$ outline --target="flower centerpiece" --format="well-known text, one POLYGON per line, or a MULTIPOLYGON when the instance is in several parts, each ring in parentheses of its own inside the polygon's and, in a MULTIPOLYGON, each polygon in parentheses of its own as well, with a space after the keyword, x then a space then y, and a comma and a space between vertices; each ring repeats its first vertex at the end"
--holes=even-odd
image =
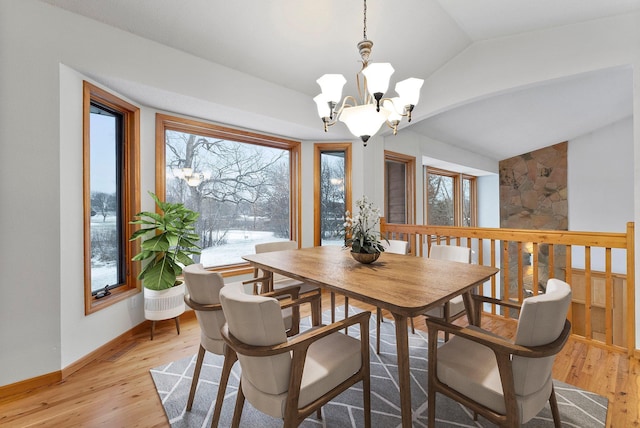
POLYGON ((354 258, 363 263, 370 263, 376 260, 384 249, 379 239, 380 233, 374 228, 379 224, 380 216, 380 210, 367 200, 366 195, 355 202, 357 211, 352 218, 350 211, 345 212, 344 234, 345 236, 345 247, 351 247, 351 253, 354 258))

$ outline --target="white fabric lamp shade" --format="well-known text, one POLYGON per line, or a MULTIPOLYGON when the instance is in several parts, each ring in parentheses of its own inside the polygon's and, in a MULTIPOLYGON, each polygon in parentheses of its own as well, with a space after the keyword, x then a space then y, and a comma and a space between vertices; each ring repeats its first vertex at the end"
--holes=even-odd
POLYGON ((394 72, 394 70, 390 63, 370 63, 362 72, 367 81, 367 89, 371 94, 380 93, 384 94, 388 89, 390 77, 394 72))
POLYGON ((325 94, 320 94, 313 98, 314 102, 315 101, 317 108, 318 114, 321 118, 330 117, 331 115, 331 110, 329 106, 328 102, 324 95, 325 94))
POLYGON ((345 108, 340 116, 340 121, 344 122, 351 133, 356 136, 361 138, 375 135, 390 114, 388 110, 382 108, 380 112, 376 111, 376 107, 373 103, 360 106, 345 108))
POLYGON ((346 80, 343 75, 339 74, 326 74, 322 76, 316 81, 321 86, 322 95, 326 102, 332 102, 339 103, 342 97, 342 90, 346 80))
POLYGON ((424 82, 424 79, 409 78, 404 80, 397 83, 395 89, 401 99, 403 106, 412 105, 414 106, 418 103, 420 95, 420 90, 424 82))

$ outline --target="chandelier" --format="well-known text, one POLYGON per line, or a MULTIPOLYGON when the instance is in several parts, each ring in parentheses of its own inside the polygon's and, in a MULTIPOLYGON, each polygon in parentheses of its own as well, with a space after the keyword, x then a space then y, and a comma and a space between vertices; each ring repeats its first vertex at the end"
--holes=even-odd
POLYGON ((314 98, 317 106, 318 113, 323 122, 325 132, 339 120, 344 123, 352 134, 360 138, 365 146, 370 137, 376 134, 384 123, 392 129, 395 136, 399 124, 404 116, 411 122, 411 114, 419 99, 420 91, 424 81, 416 78, 411 78, 398 82, 395 87, 398 97, 388 98, 383 97, 388 90, 390 78, 394 71, 390 63, 369 63, 369 58, 373 42, 367 39, 366 30, 366 20, 367 4, 364 0, 363 40, 357 44, 362 61, 362 69, 356 75, 359 100, 352 96, 347 96, 342 100, 342 90, 346 80, 342 74, 325 74, 317 80, 322 92, 314 98))
POLYGON ((211 175, 208 171, 202 172, 197 172, 193 170, 193 168, 186 167, 182 168, 173 168, 172 171, 174 177, 185 180, 187 184, 191 187, 195 187, 202 183, 202 181, 210 179, 211 175))

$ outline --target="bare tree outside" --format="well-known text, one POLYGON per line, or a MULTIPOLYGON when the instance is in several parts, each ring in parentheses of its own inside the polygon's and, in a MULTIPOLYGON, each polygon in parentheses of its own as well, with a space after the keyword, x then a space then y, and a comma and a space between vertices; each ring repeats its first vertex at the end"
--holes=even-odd
POLYGON ((108 215, 113 213, 116 209, 116 196, 114 193, 110 194, 103 192, 91 192, 91 211, 92 216, 99 214, 102 216, 103 222, 105 222, 108 215))
POLYGON ((322 245, 328 245, 343 244, 343 236, 342 232, 344 228, 343 224, 345 220, 345 164, 344 151, 339 151, 335 152, 323 152, 321 155, 320 181, 321 227, 321 239, 322 245))
POLYGON ((428 202, 428 224, 433 225, 438 225, 453 226, 455 221, 454 218, 454 178, 447 176, 429 173, 427 182, 428 202))
POLYGON ((253 253, 254 244, 274 240, 290 239, 290 191, 289 154, 287 150, 202 136, 176 131, 167 131, 165 136, 166 150, 166 201, 183 202, 189 208, 201 214, 196 229, 201 238, 200 243, 203 249, 201 262, 207 266, 229 264, 242 262, 241 255, 253 253), (199 181, 188 183, 182 176, 186 167, 191 174, 198 176, 199 181))

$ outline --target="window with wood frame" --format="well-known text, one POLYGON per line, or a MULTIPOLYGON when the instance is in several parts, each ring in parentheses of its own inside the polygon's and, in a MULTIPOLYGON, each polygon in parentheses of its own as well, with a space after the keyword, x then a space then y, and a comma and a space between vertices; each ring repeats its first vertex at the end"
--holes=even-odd
POLYGON ((249 267, 241 256, 254 253, 255 244, 283 240, 297 240, 300 235, 300 142, 231 128, 200 121, 158 114, 156 120, 156 191, 161 200, 181 203, 200 214, 196 227, 202 254, 196 257, 196 261, 229 275, 244 273, 249 267))
POLYGON ((386 223, 407 224, 415 223, 415 157, 389 151, 385 151, 385 166, 384 175, 385 185, 384 190, 385 206, 384 215, 386 223))
POLYGON ((140 137, 139 108, 104 90, 85 81, 83 85, 83 187, 84 209, 84 248, 85 270, 84 275, 85 313, 89 314, 141 291, 137 279, 138 267, 131 260, 139 245, 128 240, 134 227, 128 223, 140 209, 139 196, 139 143, 140 137))
POLYGON ((315 143, 314 148, 314 245, 344 245, 343 226, 345 219, 345 211, 351 210, 351 170, 352 166, 351 143, 315 143))
POLYGON ((427 224, 432 225, 474 227, 477 223, 476 177, 455 172, 425 167, 425 186, 426 214, 427 224))

